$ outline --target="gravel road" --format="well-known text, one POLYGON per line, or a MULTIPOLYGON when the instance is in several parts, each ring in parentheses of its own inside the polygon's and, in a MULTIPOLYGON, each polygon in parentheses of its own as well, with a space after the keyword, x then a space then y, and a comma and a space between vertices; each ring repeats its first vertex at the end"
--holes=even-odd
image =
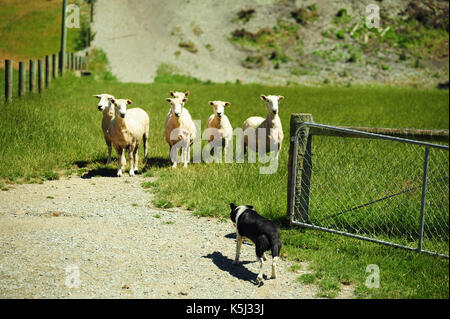
MULTIPOLYGON (((151 194, 139 185, 144 181, 152 180, 141 176, 117 178, 113 177, 73 177, 37 184, 16 185, 8 191, 0 191, 0 298, 265 298, 315 298, 317 287, 310 285, 302 285, 295 280, 300 274, 308 271, 305 263, 300 271, 294 272, 287 270, 291 263, 281 259, 279 263, 279 278, 275 280, 267 279, 259 287, 254 284, 258 269, 253 246, 244 243, 241 255, 242 263, 238 266, 231 265, 235 250, 235 236, 232 221, 223 221, 213 218, 195 217, 190 213, 176 209, 168 210, 158 210, 151 206, 151 194)), ((265 275, 270 276, 270 262, 265 264, 265 275)))

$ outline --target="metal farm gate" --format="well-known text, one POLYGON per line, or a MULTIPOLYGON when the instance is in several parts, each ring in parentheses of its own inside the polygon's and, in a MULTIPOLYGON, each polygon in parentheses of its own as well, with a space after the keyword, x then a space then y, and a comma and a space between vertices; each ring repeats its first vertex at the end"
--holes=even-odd
POLYGON ((425 137, 448 143, 448 131, 429 131, 361 128, 353 129, 331 126, 314 123, 310 114, 294 114, 291 118, 291 132, 288 191, 288 214, 291 224, 334 233, 397 247, 448 257, 449 252, 449 145, 426 143, 416 139, 425 137), (395 136, 373 133, 383 131, 395 136), (397 136, 410 136, 415 139, 405 139, 397 136))

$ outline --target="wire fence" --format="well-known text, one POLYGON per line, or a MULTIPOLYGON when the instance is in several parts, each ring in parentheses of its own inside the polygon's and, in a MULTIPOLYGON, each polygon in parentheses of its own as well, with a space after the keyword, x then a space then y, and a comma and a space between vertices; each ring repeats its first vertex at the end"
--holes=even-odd
POLYGON ((292 202, 290 215, 291 223, 390 245, 449 257, 449 147, 442 144, 434 144, 311 123, 303 123, 294 136, 294 145, 297 149, 292 174, 293 178, 290 198, 292 202))

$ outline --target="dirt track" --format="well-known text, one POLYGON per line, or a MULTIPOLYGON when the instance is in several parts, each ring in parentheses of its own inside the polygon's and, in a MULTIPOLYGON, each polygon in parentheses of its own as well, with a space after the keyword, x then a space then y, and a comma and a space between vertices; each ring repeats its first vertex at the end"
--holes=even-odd
POLYGON ((270 14, 272 0, 234 1, 173 0, 169 1, 151 0, 142 1, 136 0, 99 0, 96 4, 93 28, 96 33, 93 45, 102 48, 107 54, 113 72, 122 82, 152 82, 161 63, 169 63, 174 66, 183 74, 188 74, 205 81, 209 79, 214 82, 235 82, 238 77, 246 82, 255 82, 273 84, 284 84, 287 76, 274 73, 264 74, 255 70, 244 69, 240 62, 246 57, 246 53, 236 50, 227 39, 236 26, 231 21, 237 12, 246 4, 250 4, 262 12, 261 18, 253 23, 258 26, 276 22, 276 16, 270 14), (195 43, 198 53, 191 53, 179 47, 181 41, 190 41, 195 43), (181 53, 178 57, 174 55, 177 50, 181 53))
MULTIPOLYGON (((174 209, 170 211, 157 210, 151 207, 151 195, 139 185, 146 179, 139 176, 134 178, 92 177, 87 178, 73 177, 41 184, 17 185, 8 191, 0 191, 0 298, 314 298, 318 289, 313 286, 304 286, 294 280, 302 273, 307 272, 307 264, 298 273, 287 270, 291 263, 284 260, 279 261, 279 278, 275 280, 266 279, 259 288, 254 283, 258 270, 253 245, 243 245, 241 257, 242 265, 233 266, 235 243, 234 230, 231 221, 194 217, 190 213, 174 209), (68 288, 66 281, 76 275, 79 269, 79 287, 68 288)), ((265 265, 265 275, 270 276, 270 263, 265 265)), ((351 297, 349 293, 344 291, 340 297, 351 297)), ((78 282, 75 278, 69 285, 76 286, 78 282)))

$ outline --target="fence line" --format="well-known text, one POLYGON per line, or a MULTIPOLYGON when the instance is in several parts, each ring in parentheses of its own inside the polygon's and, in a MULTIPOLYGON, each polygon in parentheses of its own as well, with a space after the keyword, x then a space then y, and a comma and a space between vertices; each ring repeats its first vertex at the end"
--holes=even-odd
POLYGON ((403 137, 419 136, 425 140, 431 141, 448 142, 448 130, 423 130, 362 128, 358 130, 314 123, 311 114, 292 114, 291 119, 288 182, 288 216, 291 224, 406 249, 442 256, 448 258, 449 222, 449 191, 448 146, 409 139, 403 137), (379 134, 380 130, 393 136, 379 134))
MULTIPOLYGON (((43 59, 30 59, 28 63, 28 92, 26 84, 27 72, 26 61, 18 61, 18 77, 17 81, 18 89, 18 97, 22 97, 29 93, 43 92, 45 88, 50 87, 52 80, 65 76, 65 70, 76 71, 81 71, 86 67, 88 58, 83 52, 84 56, 80 56, 80 52, 71 52, 66 54, 67 58, 65 60, 71 63, 66 63, 59 71, 59 54, 53 54, 45 56, 43 59)), ((5 82, 4 86, 5 98, 4 102, 8 103, 13 100, 14 84, 14 72, 13 68, 15 61, 8 59, 5 62, 5 82)))

